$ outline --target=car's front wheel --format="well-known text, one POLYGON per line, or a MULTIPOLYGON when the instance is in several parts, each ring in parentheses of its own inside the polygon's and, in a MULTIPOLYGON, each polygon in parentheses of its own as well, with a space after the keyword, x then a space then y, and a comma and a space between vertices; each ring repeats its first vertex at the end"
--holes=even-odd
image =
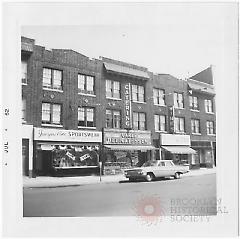
POLYGON ((176 172, 174 176, 175 179, 179 179, 181 175, 180 173, 176 172))
POLYGON ((146 176, 146 181, 151 182, 154 178, 154 177, 153 173, 148 173, 146 176))

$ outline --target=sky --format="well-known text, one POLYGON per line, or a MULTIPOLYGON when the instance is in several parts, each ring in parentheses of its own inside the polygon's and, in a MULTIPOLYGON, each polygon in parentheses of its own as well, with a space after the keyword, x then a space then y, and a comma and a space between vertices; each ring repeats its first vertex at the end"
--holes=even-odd
MULTIPOLYGON (((176 4, 168 5, 164 4, 138 7, 133 5, 120 6, 116 12, 116 8, 112 8, 110 17, 101 21, 101 15, 109 13, 109 9, 98 7, 101 10, 95 12, 93 17, 96 21, 90 22, 74 21, 74 25, 68 25, 68 22, 60 25, 55 21, 51 21, 47 24, 34 26, 28 25, 23 25, 21 35, 35 39, 36 44, 44 46, 48 48, 62 48, 71 49, 76 51, 91 58, 98 58, 102 56, 146 67, 151 71, 155 73, 160 73, 169 74, 182 79, 194 75, 212 65, 217 69, 221 69, 223 63, 222 60, 224 53, 224 36, 226 32, 225 22, 228 14, 228 8, 221 5, 208 4, 176 4), (115 18, 119 17, 117 22, 115 18)), ((91 9, 87 8, 83 9, 79 8, 79 13, 88 14, 91 9)))

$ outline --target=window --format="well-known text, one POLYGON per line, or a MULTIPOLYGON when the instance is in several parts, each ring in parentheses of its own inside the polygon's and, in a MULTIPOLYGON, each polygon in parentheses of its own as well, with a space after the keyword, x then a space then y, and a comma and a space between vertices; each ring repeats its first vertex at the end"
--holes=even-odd
POLYGON ((106 128, 121 128, 121 115, 120 111, 114 110, 106 110, 106 128))
POLYGON ((51 124, 60 125, 61 123, 61 106, 62 105, 58 104, 42 103, 42 124, 51 124))
POLYGON ((136 130, 145 130, 146 128, 146 118, 145 113, 143 113, 133 112, 133 129, 136 130))
POLYGON ((120 82, 116 81, 108 80, 106 80, 106 97, 120 99, 120 82))
POLYGON ((174 107, 177 108, 184 108, 183 97, 183 93, 178 93, 174 92, 174 107))
POLYGON ((205 112, 208 113, 213 113, 213 105, 212 100, 206 99, 205 102, 205 112))
POLYGON ((166 116, 164 115, 154 115, 155 129, 155 131, 166 131, 166 116))
POLYGON ((213 135, 215 133, 214 126, 214 122, 212 121, 208 121, 206 122, 207 130, 207 134, 209 135, 213 135))
POLYGON ((184 119, 185 118, 175 117, 174 121, 175 131, 177 133, 181 133, 185 132, 184 119))
POLYGON ((27 84, 27 62, 25 61, 21 61, 21 72, 22 84, 27 84))
POLYGON ((132 101, 141 102, 145 102, 145 93, 144 86, 134 85, 132 85, 132 101))
POLYGON ((193 96, 189 96, 189 103, 190 109, 194 110, 198 110, 199 109, 198 106, 198 97, 193 96))
POLYGON ((46 88, 54 89, 58 90, 62 90, 62 71, 58 70, 51 69, 47 68, 43 68, 43 87, 46 88))
POLYGON ((81 127, 95 127, 95 113, 94 108, 82 107, 78 107, 78 126, 81 127))
POLYGON ((22 121, 25 122, 26 122, 26 99, 22 99, 22 121))
POLYGON ((200 134, 200 120, 196 119, 191 119, 191 125, 192 133, 199 134, 200 134))
POLYGON ((153 89, 153 100, 155 105, 165 105, 165 91, 161 89, 153 89))
POLYGON ((78 74, 78 92, 81 93, 89 94, 93 95, 95 94, 94 89, 94 78, 95 77, 86 75, 78 74))

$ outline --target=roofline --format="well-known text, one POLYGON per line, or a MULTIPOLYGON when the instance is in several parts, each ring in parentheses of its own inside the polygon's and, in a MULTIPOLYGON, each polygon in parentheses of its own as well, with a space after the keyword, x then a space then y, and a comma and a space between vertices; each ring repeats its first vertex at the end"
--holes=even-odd
POLYGON ((188 80, 187 78, 187 81, 190 80, 200 84, 203 84, 207 85, 215 87, 214 86, 214 85, 203 82, 191 79, 190 77, 188 80))

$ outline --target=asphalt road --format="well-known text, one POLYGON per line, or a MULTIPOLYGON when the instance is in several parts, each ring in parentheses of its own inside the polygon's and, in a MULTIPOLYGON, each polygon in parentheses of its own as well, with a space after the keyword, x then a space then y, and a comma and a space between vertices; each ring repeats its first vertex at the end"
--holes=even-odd
POLYGON ((120 183, 113 183, 89 185, 70 187, 48 188, 27 188, 23 190, 24 195, 24 217, 31 217, 42 216, 51 217, 56 217, 60 216, 64 217, 99 216, 140 216, 149 215, 154 216, 164 215, 168 216, 173 215, 216 215, 216 174, 197 176, 182 178, 178 180, 170 179, 161 180, 150 182, 132 182, 124 181, 120 183))

